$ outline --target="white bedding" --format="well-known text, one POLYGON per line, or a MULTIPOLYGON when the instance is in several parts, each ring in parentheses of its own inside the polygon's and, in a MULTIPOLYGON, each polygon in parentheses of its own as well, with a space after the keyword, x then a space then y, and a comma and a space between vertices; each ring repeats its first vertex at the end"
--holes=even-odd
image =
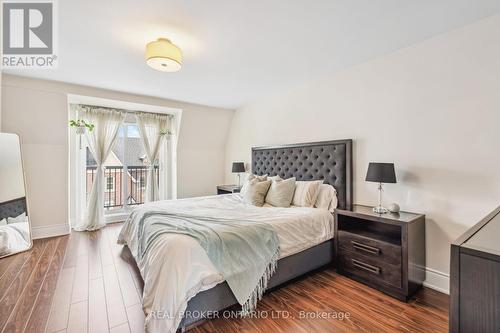
POLYGON ((16 223, 8 224, 0 226, 0 256, 2 256, 13 253, 28 249, 30 247, 29 224, 28 222, 20 222, 16 223))
MULTIPOLYGON (((146 320, 147 332, 175 332, 190 299, 198 293, 211 288, 224 281, 224 277, 215 269, 204 250, 195 239, 185 235, 173 234, 164 234, 155 241, 143 258, 137 263, 144 281, 143 307, 148 316, 146 320)), ((132 218, 150 210, 162 210, 178 213, 187 213, 191 215, 261 221, 271 224, 277 233, 280 243, 280 258, 294 254, 333 238, 333 215, 325 209, 298 207, 283 208, 269 207, 257 207, 244 203, 240 194, 224 195, 155 202, 138 207, 124 225, 119 237, 119 243, 127 244, 135 258, 137 258, 137 220, 132 218)))

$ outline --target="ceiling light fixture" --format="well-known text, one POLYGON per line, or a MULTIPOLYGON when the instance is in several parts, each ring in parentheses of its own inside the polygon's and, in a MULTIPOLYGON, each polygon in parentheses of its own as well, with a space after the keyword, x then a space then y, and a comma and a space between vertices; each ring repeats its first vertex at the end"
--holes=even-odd
POLYGON ((148 43, 146 47, 146 60, 148 65, 154 69, 165 72, 175 72, 181 70, 182 60, 182 53, 179 47, 173 44, 169 39, 164 38, 160 38, 155 41, 148 43))

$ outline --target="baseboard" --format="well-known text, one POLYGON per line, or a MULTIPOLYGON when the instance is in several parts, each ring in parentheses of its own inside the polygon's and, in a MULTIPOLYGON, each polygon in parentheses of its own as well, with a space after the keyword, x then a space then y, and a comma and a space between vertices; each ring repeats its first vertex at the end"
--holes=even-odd
POLYGON ((449 295, 449 274, 444 273, 427 267, 426 270, 426 279, 423 283, 424 286, 449 295))
POLYGON ((70 233, 70 227, 68 223, 64 223, 66 224, 61 224, 45 226, 37 227, 32 227, 32 235, 33 239, 36 239, 45 238, 63 235, 66 235, 70 233))

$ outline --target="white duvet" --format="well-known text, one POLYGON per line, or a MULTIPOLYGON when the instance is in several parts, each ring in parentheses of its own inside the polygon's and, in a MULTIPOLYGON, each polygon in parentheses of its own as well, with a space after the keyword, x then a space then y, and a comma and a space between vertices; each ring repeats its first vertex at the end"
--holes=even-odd
POLYGON ((30 246, 30 238, 29 233, 30 231, 29 222, 19 222, 17 223, 8 224, 0 226, 0 256, 2 256, 28 249, 30 246))
MULTIPOLYGON (((143 307, 148 316, 146 320, 146 330, 151 333, 162 332, 175 332, 180 323, 188 301, 198 293, 211 288, 224 281, 224 277, 215 269, 204 250, 195 239, 186 235, 174 234, 164 234, 154 242, 141 260, 137 263, 144 281, 143 307)), ((270 223, 277 233, 280 243, 280 258, 297 253, 332 238, 333 234, 333 216, 327 209, 295 207, 286 208, 266 207, 257 207, 244 203, 239 194, 222 195, 176 200, 162 201, 145 204, 135 210, 132 216, 141 216, 143 211, 158 210, 216 218, 249 219, 270 223)), ((128 245, 133 255, 137 259, 137 219, 131 218, 124 225, 118 239, 119 243, 128 245)))

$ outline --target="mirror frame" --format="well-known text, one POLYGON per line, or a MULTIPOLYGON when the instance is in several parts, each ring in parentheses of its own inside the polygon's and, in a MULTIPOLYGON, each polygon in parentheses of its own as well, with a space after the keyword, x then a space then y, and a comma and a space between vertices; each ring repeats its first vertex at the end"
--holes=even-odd
POLYGON ((19 251, 10 253, 2 256, 0 256, 0 259, 31 250, 33 246, 33 237, 31 219, 31 211, 29 206, 28 193, 27 185, 26 180, 26 175, 24 166, 24 162, 22 144, 21 137, 16 133, 0 132, 0 134, 7 134, 14 135, 18 138, 20 155, 21 163, 22 174, 24 186, 26 206, 26 215, 28 219, 30 244, 27 248, 19 251))

